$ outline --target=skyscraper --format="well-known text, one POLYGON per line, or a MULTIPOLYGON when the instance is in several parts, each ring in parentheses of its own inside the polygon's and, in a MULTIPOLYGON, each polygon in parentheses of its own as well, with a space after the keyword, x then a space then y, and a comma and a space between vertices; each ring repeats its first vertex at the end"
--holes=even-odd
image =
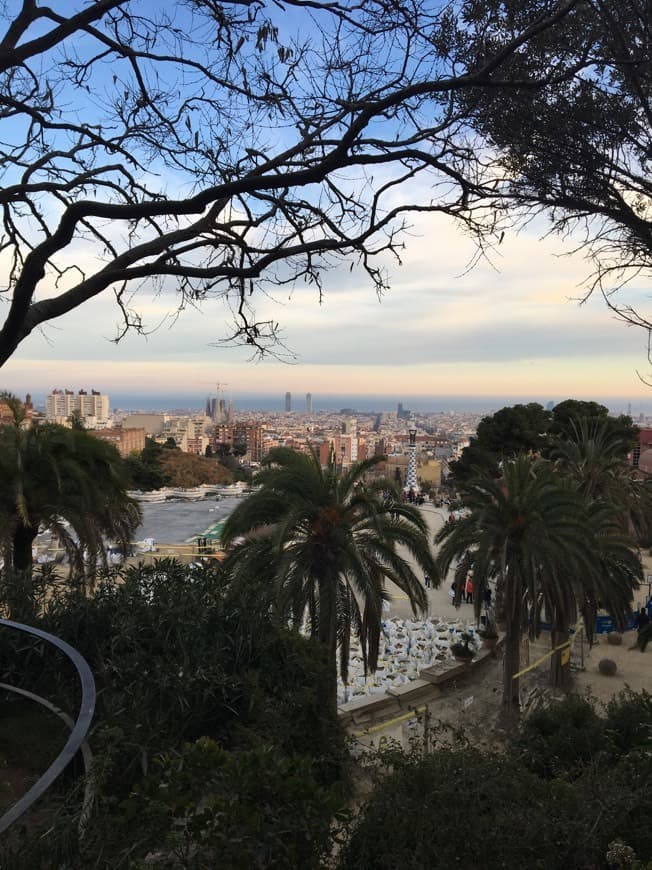
POLYGON ((291 412, 291 392, 286 392, 285 397, 285 410, 287 413, 291 412))
POLYGON ((312 413, 312 394, 310 393, 306 393, 305 399, 306 403, 306 413, 312 413))

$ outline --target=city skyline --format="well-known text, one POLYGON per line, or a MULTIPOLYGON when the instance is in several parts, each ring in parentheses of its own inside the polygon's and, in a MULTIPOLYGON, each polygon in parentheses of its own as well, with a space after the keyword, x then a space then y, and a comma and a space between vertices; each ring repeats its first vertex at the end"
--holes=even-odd
MULTIPOLYGON (((492 414, 503 407, 521 403, 536 402, 549 409, 557 403, 577 396, 561 395, 552 398, 534 395, 526 397, 504 396, 483 397, 417 396, 410 397, 409 401, 401 401, 401 397, 348 394, 330 395, 325 393, 312 396, 312 406, 309 412, 303 402, 291 411, 293 415, 347 412, 353 409, 361 414, 378 413, 396 413, 399 405, 407 415, 451 413, 460 414, 492 414)), ((153 397, 145 395, 117 393, 109 390, 110 409, 130 412, 161 413, 205 413, 207 401, 212 401, 210 396, 187 393, 177 395, 171 394, 153 397)), ((241 414, 251 412, 285 414, 285 394, 258 395, 249 393, 229 397, 228 403, 233 405, 234 412, 241 414)), ((594 396, 591 400, 601 402, 614 414, 631 414, 635 421, 642 415, 652 417, 652 395, 648 400, 630 401, 621 397, 606 397, 594 396)), ((47 395, 29 394, 37 409, 45 409, 47 395)))
MULTIPOLYGON (((617 322, 597 295, 580 307, 578 301, 589 267, 578 254, 559 257, 563 243, 525 233, 509 236, 492 255, 501 272, 485 260, 468 270, 475 247, 448 221, 432 216, 419 216, 407 241, 403 267, 388 264, 393 286, 379 303, 370 285, 356 270, 338 269, 325 275, 323 304, 309 287, 296 289, 283 299, 260 298, 264 316, 281 323, 284 343, 297 354, 289 364, 271 357, 254 363, 247 348, 214 347, 215 341, 229 330, 220 301, 205 303, 203 311, 188 309, 173 323, 174 294, 142 295, 145 327, 163 324, 148 336, 128 335, 118 346, 110 341, 118 318, 109 296, 84 307, 30 337, 1 372, 0 387, 20 394, 48 392, 56 386, 75 388, 91 382, 103 392, 126 395, 208 395, 217 380, 228 382, 230 396, 294 394, 298 396, 369 395, 410 402, 411 397, 511 397, 514 401, 612 398, 620 403, 652 401, 652 390, 640 380, 648 374, 646 333, 617 322)), ((644 305, 643 288, 631 287, 624 302, 644 305)))

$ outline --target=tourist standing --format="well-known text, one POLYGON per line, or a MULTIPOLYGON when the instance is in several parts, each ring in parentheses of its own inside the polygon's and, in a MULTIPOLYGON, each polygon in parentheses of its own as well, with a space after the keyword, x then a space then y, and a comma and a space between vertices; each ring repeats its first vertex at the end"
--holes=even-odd
POLYGON ((650 623, 650 619, 647 612, 645 607, 641 607, 639 612, 635 618, 635 624, 638 634, 650 623))

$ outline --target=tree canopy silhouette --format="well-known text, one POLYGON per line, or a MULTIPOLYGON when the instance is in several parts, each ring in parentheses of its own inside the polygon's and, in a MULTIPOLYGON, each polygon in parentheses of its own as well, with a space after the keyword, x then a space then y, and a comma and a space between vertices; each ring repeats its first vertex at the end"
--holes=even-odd
POLYGON ((226 305, 217 334, 260 351, 281 347, 278 324, 257 318, 255 300, 271 288, 307 283, 321 299, 323 272, 345 258, 364 271, 380 295, 388 287, 387 258, 400 260, 411 214, 427 211, 452 215, 486 247, 519 217, 549 209, 555 229, 565 232, 574 220, 582 224, 607 277, 623 269, 644 269, 649 263, 648 181, 645 172, 649 155, 648 30, 634 0, 625 0, 616 11, 600 0, 532 0, 528 2, 407 0, 249 2, 110 0, 42 4, 25 0, 0 11, 0 150, 3 263, 7 304, 0 334, 0 365, 34 330, 107 292, 114 295, 120 314, 116 340, 128 330, 148 331, 136 294, 144 285, 167 296, 172 311, 219 297, 226 305))

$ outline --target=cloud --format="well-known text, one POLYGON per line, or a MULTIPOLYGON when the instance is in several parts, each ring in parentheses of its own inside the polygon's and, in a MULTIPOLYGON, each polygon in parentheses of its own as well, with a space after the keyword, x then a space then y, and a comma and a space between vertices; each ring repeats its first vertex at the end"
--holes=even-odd
MULTIPOLYGON (((560 243, 525 233, 509 236, 493 254, 493 264, 482 260, 472 270, 467 268, 475 252, 471 241, 438 215, 419 216, 406 246, 403 266, 392 265, 392 287, 379 301, 364 271, 346 265, 325 274, 323 304, 314 287, 299 286, 257 296, 258 317, 280 321, 286 343, 296 352, 299 365, 284 368, 271 360, 253 366, 248 349, 215 346, 230 330, 230 311, 222 300, 208 300, 199 308, 175 312, 176 298, 169 293, 140 292, 137 303, 147 325, 159 328, 147 337, 130 334, 118 345, 112 344, 120 319, 110 292, 31 335, 3 372, 4 383, 31 384, 32 390, 62 386, 110 388, 199 390, 217 380, 230 382, 232 390, 277 390, 365 392, 498 394, 539 389, 554 395, 571 395, 571 389, 619 393, 644 391, 636 377, 636 368, 646 369, 646 335, 617 323, 597 296, 578 306, 589 266, 579 255, 559 257, 560 243)), ((630 298, 643 303, 643 287, 632 287, 630 298)))

